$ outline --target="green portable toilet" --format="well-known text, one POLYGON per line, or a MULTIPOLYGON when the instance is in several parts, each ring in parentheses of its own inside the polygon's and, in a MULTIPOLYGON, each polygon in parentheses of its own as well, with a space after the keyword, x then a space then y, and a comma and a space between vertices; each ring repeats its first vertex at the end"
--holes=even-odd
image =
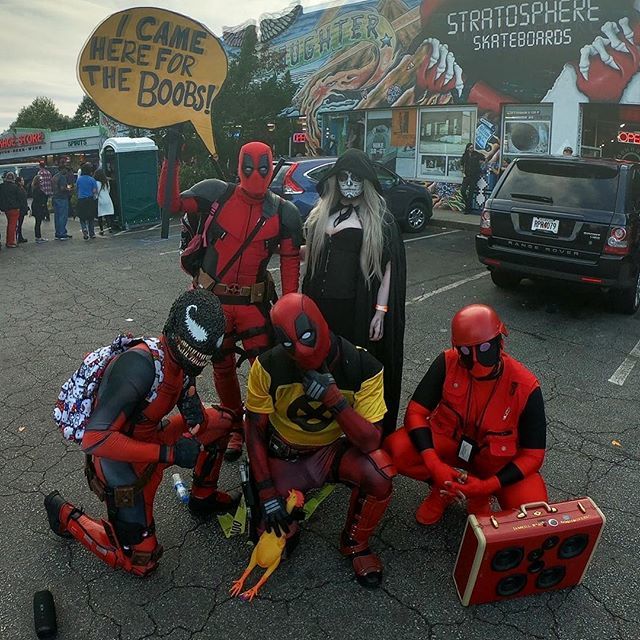
POLYGON ((158 175, 157 145, 149 138, 112 137, 104 142, 101 151, 101 165, 107 176, 111 178, 111 195, 114 205, 116 222, 121 229, 127 229, 160 221, 160 211, 156 199, 158 175))

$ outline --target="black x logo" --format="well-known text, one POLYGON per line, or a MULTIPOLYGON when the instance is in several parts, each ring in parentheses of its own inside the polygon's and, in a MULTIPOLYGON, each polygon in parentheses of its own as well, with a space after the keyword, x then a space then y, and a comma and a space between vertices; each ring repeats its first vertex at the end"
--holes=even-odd
POLYGON ((287 418, 306 432, 320 432, 329 426, 333 420, 333 416, 326 406, 322 404, 314 407, 306 396, 302 395, 293 401, 289 406, 287 410, 287 418))

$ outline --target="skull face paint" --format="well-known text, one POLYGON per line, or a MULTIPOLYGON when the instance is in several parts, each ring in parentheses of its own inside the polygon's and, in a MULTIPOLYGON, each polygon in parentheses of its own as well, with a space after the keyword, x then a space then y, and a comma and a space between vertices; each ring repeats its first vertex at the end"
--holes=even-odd
POLYGON ((358 197, 363 193, 364 185, 363 179, 350 171, 340 171, 337 177, 338 184, 341 195, 345 198, 350 199, 354 199, 358 197))

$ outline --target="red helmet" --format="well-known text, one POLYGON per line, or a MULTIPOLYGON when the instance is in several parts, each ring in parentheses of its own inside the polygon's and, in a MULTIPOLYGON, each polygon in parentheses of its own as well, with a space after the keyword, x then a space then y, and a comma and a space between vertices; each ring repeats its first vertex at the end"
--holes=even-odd
POLYGON ((464 307, 456 313, 451 322, 451 338, 453 347, 476 345, 487 342, 500 335, 508 335, 507 329, 494 309, 487 305, 481 304, 472 304, 464 307))
POLYGON ((265 143, 255 141, 244 144, 240 150, 238 165, 238 174, 240 182, 240 187, 250 196, 254 198, 263 198, 267 192, 273 172, 273 157, 271 148, 265 143))
POLYGON ((290 293, 279 299, 272 309, 270 315, 277 342, 282 345, 290 357, 294 359, 302 370, 309 370, 320 369, 325 361, 330 351, 331 341, 329 328, 320 310, 312 299, 300 293, 290 293))

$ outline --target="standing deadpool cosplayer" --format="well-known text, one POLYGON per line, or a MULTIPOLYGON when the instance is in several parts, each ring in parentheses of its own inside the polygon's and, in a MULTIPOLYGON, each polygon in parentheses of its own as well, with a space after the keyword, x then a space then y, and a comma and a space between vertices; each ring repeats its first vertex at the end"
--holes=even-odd
POLYGON ((366 587, 378 587, 382 578, 382 562, 369 548, 369 540, 389 504, 395 472, 390 457, 381 448, 382 431, 381 422, 385 413, 382 366, 366 351, 331 333, 316 304, 303 294, 288 294, 278 301, 271 311, 271 318, 278 345, 257 358, 251 367, 248 383, 246 433, 252 473, 257 486, 264 523, 267 530, 295 534, 284 501, 290 489, 304 491, 322 486, 326 482, 341 482, 352 487, 349 511, 340 542, 340 552, 351 559, 357 580, 366 587))
MULTIPOLYGON (((233 410, 238 417, 226 456, 227 461, 240 457, 242 446, 242 400, 236 370, 236 353, 251 361, 271 345, 268 311, 276 292, 266 266, 276 250, 280 256, 280 269, 283 294, 298 291, 300 264, 299 249, 302 239, 301 219, 296 207, 268 190, 273 172, 272 152, 269 146, 261 142, 250 142, 241 147, 238 166, 239 186, 214 179, 201 181, 179 195, 177 172, 173 195, 172 212, 185 211, 184 218, 182 266, 193 278, 194 287, 209 289, 221 299, 225 320, 225 338, 222 358, 214 362, 214 382, 221 404, 233 410), (202 236, 204 248, 195 262, 186 245, 193 236, 202 236), (243 349, 236 347, 237 341, 242 341, 243 349)), ((212 488, 195 481, 190 503, 191 509, 205 513, 212 488)), ((205 451, 195 467, 198 474, 212 463, 205 451)), ((158 195, 163 197, 166 179, 167 161, 162 166, 158 195)))
POLYGON ((199 290, 185 292, 174 302, 159 342, 163 355, 161 371, 157 371, 151 351, 145 342, 138 343, 111 360, 100 381, 93 409, 82 439, 82 448, 87 455, 85 472, 91 488, 106 503, 108 520, 97 520, 85 514, 54 491, 44 499, 51 529, 62 537, 73 537, 112 568, 121 568, 138 576, 145 576, 156 567, 163 550, 156 539, 153 512, 154 498, 165 469, 173 464, 187 469, 195 467, 202 445, 206 446, 214 462, 205 481, 214 489, 218 511, 226 511, 235 506, 231 495, 215 490, 224 452, 234 419, 230 413, 216 408, 204 409, 195 389, 193 380, 221 346, 224 333, 224 320, 220 303, 212 293, 199 290), (154 401, 145 401, 154 383, 158 385, 154 401), (164 419, 177 406, 181 414, 164 419))
POLYGON ((492 307, 474 303, 462 309, 452 319, 452 347, 437 357, 418 386, 407 408, 404 427, 386 439, 385 448, 391 455, 400 474, 431 483, 431 492, 416 511, 416 520, 425 525, 438 522, 448 504, 456 497, 467 498, 469 510, 477 514, 489 513, 489 498, 495 494, 502 509, 516 508, 525 503, 547 500, 547 491, 539 470, 544 460, 546 441, 546 423, 543 398, 537 378, 525 367, 503 351, 503 336, 508 334, 506 328, 492 307))

